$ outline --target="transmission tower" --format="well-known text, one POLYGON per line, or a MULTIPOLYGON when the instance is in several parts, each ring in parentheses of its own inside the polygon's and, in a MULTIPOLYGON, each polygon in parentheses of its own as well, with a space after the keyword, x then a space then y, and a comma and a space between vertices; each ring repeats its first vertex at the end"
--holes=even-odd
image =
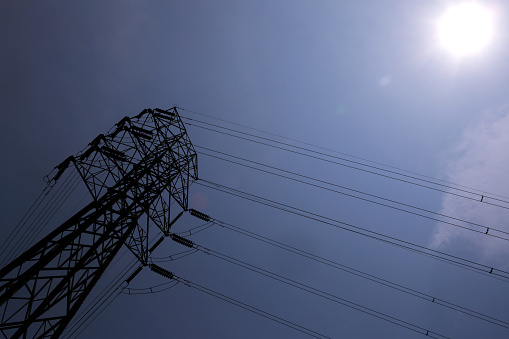
POLYGON ((143 265, 147 265, 149 252, 155 248, 148 246, 149 226, 155 225, 167 236, 174 221, 188 208, 188 191, 190 183, 197 178, 197 156, 176 107, 168 110, 146 109, 133 118, 125 117, 105 135, 99 135, 82 152, 68 158, 55 168, 54 175, 47 184, 54 185, 66 170, 72 167, 78 172, 91 196, 91 202, 18 257, 0 270, 0 331, 5 338, 34 338, 59 337, 121 247, 125 244, 143 265), (174 200, 182 210, 176 217, 170 218, 170 205, 174 200))

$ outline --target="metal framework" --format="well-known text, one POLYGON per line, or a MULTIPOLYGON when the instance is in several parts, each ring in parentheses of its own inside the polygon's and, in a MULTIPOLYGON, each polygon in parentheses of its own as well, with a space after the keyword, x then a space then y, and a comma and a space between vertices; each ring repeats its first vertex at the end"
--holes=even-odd
POLYGON ((155 225, 167 236, 172 223, 170 217, 170 203, 173 199, 185 211, 188 206, 188 191, 190 183, 197 178, 197 156, 175 107, 169 110, 146 109, 134 118, 125 117, 106 135, 100 135, 83 151, 67 159, 56 168, 56 174, 49 182, 55 183, 70 166, 77 170, 91 195, 93 201, 24 253, 0 270, 0 333, 7 338, 34 338, 59 337, 117 252, 124 243, 143 265, 147 265, 149 225, 155 225), (141 222, 141 216, 147 216, 147 222, 141 222))

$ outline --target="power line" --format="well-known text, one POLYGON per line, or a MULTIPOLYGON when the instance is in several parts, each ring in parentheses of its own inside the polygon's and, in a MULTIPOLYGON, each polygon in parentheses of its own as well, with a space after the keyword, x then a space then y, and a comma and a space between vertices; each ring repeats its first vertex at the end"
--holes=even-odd
MULTIPOLYGON (((21 236, 17 240, 13 237, 7 246, 6 249, 14 242, 15 242, 9 256, 4 260, 4 264, 8 263, 26 250, 30 245, 33 240, 47 224, 56 211, 62 206, 63 202, 75 188, 77 184, 75 179, 76 173, 68 175, 61 185, 60 184, 56 191, 51 189, 46 193, 53 192, 49 199, 26 228, 25 227, 33 213, 25 220, 19 230, 24 229, 21 236), (62 198, 62 195, 67 195, 65 199, 62 198), (35 233, 33 230, 35 224, 35 233), (48 219, 48 215, 52 216, 48 219), (71 183, 72 179, 75 182, 71 183)), ((36 212, 40 205, 40 204, 44 202, 47 196, 47 193, 33 211, 36 212)))
POLYGON ((328 225, 376 240, 407 250, 423 255, 467 269, 507 282, 509 282, 509 272, 448 254, 393 237, 376 232, 348 223, 297 208, 248 193, 202 179, 197 184, 248 200, 299 216, 328 225))
POLYGON ((246 125, 240 124, 195 111, 180 107, 176 107, 187 112, 203 116, 219 121, 225 122, 229 124, 259 132, 287 140, 299 143, 305 145, 326 151, 364 161, 396 170, 420 176, 426 178, 452 185, 459 187, 465 188, 471 190, 476 191, 483 194, 490 195, 506 199, 509 199, 509 197, 499 195, 467 186, 462 185, 445 180, 436 178, 430 176, 389 165, 353 155, 313 144, 296 139, 283 136, 278 134, 255 128, 246 125))
MULTIPOLYGON (((466 308, 454 303, 445 300, 387 280, 379 277, 353 268, 325 258, 313 254, 256 233, 220 220, 214 218, 210 218, 210 223, 238 233, 251 238, 271 245, 287 251, 326 265, 382 285, 436 304, 471 316, 490 323, 509 329, 509 323, 482 313, 466 308)), ((187 232, 173 233, 179 235, 187 232)), ((192 249, 181 253, 193 251, 192 249)), ((152 258, 155 259, 165 259, 163 258, 152 258)), ((201 225, 194 228, 203 226, 201 225)))
MULTIPOLYGON (((93 314, 94 314, 94 317, 76 334, 76 337, 78 337, 101 313, 115 300, 121 293, 121 291, 117 291, 119 292, 111 298, 111 297, 115 291, 113 291, 107 298, 103 300, 103 301, 96 310, 93 314), (98 309, 103 306, 103 304, 107 301, 109 302, 101 309, 97 312, 97 309, 98 309), (109 301, 107 300, 110 299, 109 301)), ((91 315, 84 320, 87 321, 90 316, 91 315)), ((71 335, 75 333, 73 331, 73 333, 71 335)))
POLYGON ((427 335, 433 338, 448 338, 436 332, 433 332, 421 327, 400 319, 372 309, 324 291, 296 281, 245 262, 224 254, 193 243, 193 247, 205 253, 236 265, 247 269, 264 276, 291 286, 320 297, 362 312, 378 318, 421 334, 427 335))
POLYGON ((350 191, 393 203, 450 219, 459 221, 482 228, 482 230, 478 230, 454 223, 435 218, 400 208, 357 196, 336 190, 322 186, 269 171, 217 156, 201 152, 201 154, 214 158, 242 166, 266 173, 298 182, 354 198, 372 203, 421 217, 464 229, 485 235, 505 240, 509 240, 509 238, 507 237, 498 236, 487 232, 497 232, 509 235, 509 232, 458 218, 421 208, 413 205, 400 202, 390 199, 353 189, 326 181, 303 175, 276 167, 221 152, 212 150, 201 146, 196 146, 196 147, 224 155, 247 162, 268 168, 273 169, 309 180, 327 184, 333 186, 350 191))
POLYGON ((266 243, 294 254, 296 254, 331 267, 354 275, 382 285, 436 304, 474 317, 499 326, 509 329, 509 323, 473 310, 461 306, 433 296, 390 281, 371 274, 366 273, 348 266, 339 263, 313 254, 275 240, 247 230, 243 228, 215 219, 211 219, 218 225, 224 228, 238 233, 256 240, 266 243))
POLYGON ((24 249, 18 252, 21 253, 29 248, 31 243, 39 236, 43 229, 47 226, 50 221, 60 209, 65 201, 67 200, 74 191, 78 185, 80 178, 76 176, 74 180, 66 189, 65 193, 62 191, 56 199, 58 200, 47 210, 45 210, 45 216, 39 220, 39 224, 26 240, 24 249))
MULTIPOLYGON (((48 194, 51 189, 51 186, 46 186, 35 201, 33 203, 14 228, 9 235, 8 235, 0 246, 3 250, 0 251, 0 257, 4 255, 8 248, 9 248, 16 237, 26 224, 26 220, 30 219, 33 214, 37 209, 48 194)), ((2 259, 2 267, 4 263, 2 259)))
POLYGON ((215 291, 178 276, 156 265, 152 264, 150 268, 157 273, 160 274, 169 279, 175 280, 187 286, 198 290, 234 305, 278 323, 291 328, 308 335, 317 338, 324 338, 331 339, 331 338, 315 331, 287 320, 279 317, 243 302, 237 300, 215 291))
POLYGON ((166 262, 178 260, 193 254, 196 253, 196 250, 192 249, 176 253, 168 256, 162 257, 151 257, 151 262, 155 262, 159 263, 162 262, 166 262))
POLYGON ((132 288, 126 287, 121 290, 122 293, 128 295, 135 295, 154 294, 163 292, 168 290, 176 286, 180 282, 176 281, 172 281, 164 283, 145 288, 132 288))
POLYGON ((121 273, 104 288, 102 292, 98 294, 89 307, 83 311, 80 317, 75 321, 74 325, 68 327, 62 335, 70 338, 77 332, 78 332, 74 338, 78 337, 120 294, 120 291, 114 296, 115 291, 119 290, 119 284, 136 265, 135 259, 133 259, 124 269, 121 273), (107 301, 108 303, 106 306, 102 307, 107 301), (108 302, 108 301, 113 295, 113 299, 108 302), (93 315, 94 317, 90 319, 93 315))
POLYGON ((179 232, 174 233, 180 235, 186 234, 187 235, 192 235, 203 231, 208 229, 213 226, 214 226, 214 224, 210 222, 207 222, 203 224, 192 228, 191 229, 179 232))
MULTIPOLYGON (((509 207, 489 202, 487 199, 504 202, 509 204, 509 201, 491 197, 492 196, 484 196, 479 197, 481 194, 474 192, 470 192, 465 190, 442 184, 433 182, 399 173, 359 163, 361 165, 410 178, 420 181, 430 183, 447 188, 451 190, 455 190, 466 193, 476 195, 475 198, 430 186, 384 174, 342 163, 321 157, 312 155, 263 142, 221 131, 187 122, 188 125, 193 126, 218 133, 267 146, 300 155, 338 165, 383 177, 424 188, 455 196, 505 209, 509 209, 509 207)), ((341 158, 323 153, 284 143, 268 139, 272 142, 290 146, 310 152, 345 161, 356 163, 350 160, 341 158)), ((255 136, 245 132, 235 131, 235 132, 263 139, 267 138, 255 136)), ((217 126, 219 128, 230 130, 228 128, 217 126)), ((199 122, 206 124, 216 126, 205 122, 199 122)), ((194 120, 196 119, 184 118, 194 120)))

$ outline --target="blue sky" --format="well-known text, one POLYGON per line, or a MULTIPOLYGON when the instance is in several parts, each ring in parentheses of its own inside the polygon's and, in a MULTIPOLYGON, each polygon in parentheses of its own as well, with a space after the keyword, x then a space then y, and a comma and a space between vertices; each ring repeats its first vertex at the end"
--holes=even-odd
MULTIPOLYGON (((4 112, 0 127, 2 222, 0 237, 6 237, 45 185, 41 178, 69 155, 76 153, 126 115, 133 116, 148 107, 179 107, 371 160, 500 195, 507 194, 507 131, 509 127, 507 94, 508 82, 508 6, 501 1, 484 1, 497 15, 497 31, 493 43, 480 54, 456 60, 439 46, 435 30, 436 21, 452 1, 335 1, 331 0, 259 1, 217 1, 123 1, 71 3, 65 1, 8 3, 1 10, 0 98, 4 112)), ((507 321, 505 283, 313 222, 194 184, 191 190, 191 205, 217 218, 347 265, 507 321)), ((199 172, 202 178, 380 232, 503 269, 508 269, 506 242, 491 239, 381 207, 201 156, 199 172)), ((197 243, 453 338, 506 337, 508 331, 297 257, 215 226, 191 238, 197 243)), ((82 337, 245 337, 297 337, 299 333, 179 284, 166 292, 143 296, 120 296, 83 332, 82 337)), ((185 278, 332 337, 416 337, 420 335, 350 309, 292 289, 212 257, 198 253, 164 266, 185 278)), ((436 191, 426 190, 213 133, 189 125, 188 130, 192 143, 463 219, 505 230, 506 210, 464 201, 436 191)), ((141 289, 164 281, 146 268, 131 284, 141 289)), ((249 130, 182 110, 181 115, 238 129, 249 130)), ((178 244, 166 240, 159 256, 179 252, 178 244)), ((181 231, 197 223, 190 217, 175 226, 181 231)))

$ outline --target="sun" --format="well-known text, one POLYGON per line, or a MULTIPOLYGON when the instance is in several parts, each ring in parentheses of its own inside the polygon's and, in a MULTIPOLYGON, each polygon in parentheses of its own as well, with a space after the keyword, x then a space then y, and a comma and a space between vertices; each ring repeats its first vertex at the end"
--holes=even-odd
POLYGON ((490 10, 476 2, 467 2, 456 4, 449 7, 439 21, 437 26, 439 39, 441 46, 447 50, 453 55, 459 57, 479 53, 491 42, 494 31, 494 19, 490 10))

